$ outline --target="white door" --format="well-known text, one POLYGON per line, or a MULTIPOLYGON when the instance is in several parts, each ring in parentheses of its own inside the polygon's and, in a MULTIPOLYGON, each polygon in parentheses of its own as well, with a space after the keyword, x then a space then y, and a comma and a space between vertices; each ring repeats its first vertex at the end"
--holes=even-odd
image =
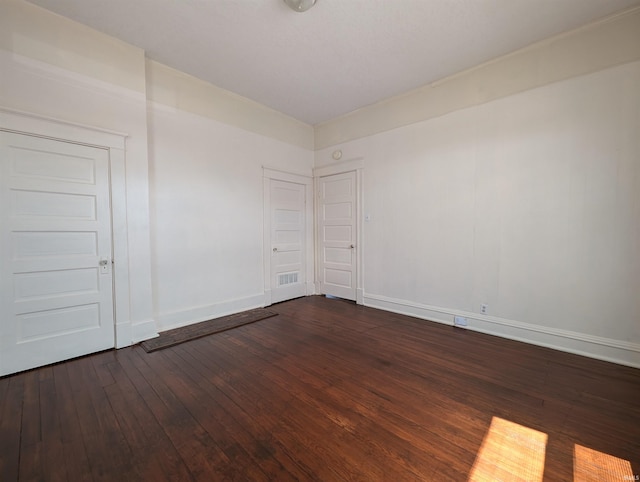
POLYGON ((109 162, 107 150, 25 135, 0 132, 0 266, 1 282, 0 333, 0 376, 114 347, 114 329, 112 287, 110 204, 109 193, 109 162))
POLYGON ((319 254, 319 276, 322 293, 356 301, 356 208, 356 171, 348 172, 319 178, 319 214, 318 218, 319 254))
POLYGON ((306 225, 305 213, 306 207, 306 187, 302 184, 271 179, 270 184, 271 228, 271 302, 274 303, 306 295, 306 251, 305 247, 306 225))

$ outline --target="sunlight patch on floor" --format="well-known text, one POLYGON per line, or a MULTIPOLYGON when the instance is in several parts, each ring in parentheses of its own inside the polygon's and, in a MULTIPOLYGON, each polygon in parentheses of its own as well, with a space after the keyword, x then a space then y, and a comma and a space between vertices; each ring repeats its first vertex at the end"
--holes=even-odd
POLYGON ((574 447, 574 482, 614 482, 633 481, 637 480, 634 476, 630 462, 599 451, 575 444, 574 447))
POLYGON ((497 417, 493 417, 488 431, 483 441, 469 476, 469 481, 479 482, 514 481, 542 482, 543 478, 547 438, 547 434, 497 417))

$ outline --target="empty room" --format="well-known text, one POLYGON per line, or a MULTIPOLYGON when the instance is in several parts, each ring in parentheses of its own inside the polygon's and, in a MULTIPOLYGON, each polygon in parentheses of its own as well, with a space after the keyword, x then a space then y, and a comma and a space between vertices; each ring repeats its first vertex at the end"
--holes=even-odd
POLYGON ((0 481, 225 481, 627 481, 640 480, 640 0, 52 0, 0 0, 0 481))

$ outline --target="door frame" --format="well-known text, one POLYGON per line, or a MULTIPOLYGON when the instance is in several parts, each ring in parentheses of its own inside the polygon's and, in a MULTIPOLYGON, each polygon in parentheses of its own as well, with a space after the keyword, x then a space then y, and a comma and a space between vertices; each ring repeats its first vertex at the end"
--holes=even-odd
POLYGON ((2 107, 0 105, 0 130, 35 137, 40 137, 105 149, 108 151, 112 249, 112 266, 115 349, 132 345, 134 333, 130 315, 128 234, 125 165, 125 142, 128 135, 95 127, 73 123, 40 115, 2 107))
MULTIPOLYGON (((356 175, 356 268, 356 303, 360 305, 364 305, 363 272, 363 257, 364 249, 363 228, 362 224, 363 220, 362 211, 363 205, 363 196, 364 158, 356 158, 339 162, 316 168, 313 169, 314 182, 314 186, 316 197, 320 195, 320 178, 333 175, 355 171, 356 175)), ((315 247, 314 251, 315 255, 315 265, 319 266, 320 232, 319 227, 320 211, 320 204, 318 201, 315 211, 315 247)), ((319 270, 316 270, 315 287, 315 293, 321 293, 321 284, 319 278, 319 270)))
POLYGON ((271 168, 263 166, 263 194, 264 198, 263 231, 264 300, 263 307, 272 305, 271 266, 271 193, 270 184, 271 180, 281 181, 304 185, 305 189, 305 253, 304 257, 305 267, 305 292, 307 296, 315 293, 314 234, 313 181, 312 177, 271 168))

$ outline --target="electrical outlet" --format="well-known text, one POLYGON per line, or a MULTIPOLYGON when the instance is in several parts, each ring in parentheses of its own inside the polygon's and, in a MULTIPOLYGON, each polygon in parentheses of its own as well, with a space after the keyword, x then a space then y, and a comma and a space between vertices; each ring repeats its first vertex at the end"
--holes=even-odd
POLYGON ((457 326, 467 326, 467 319, 464 317, 458 316, 454 316, 454 325, 457 326))
POLYGON ((482 314, 486 314, 488 310, 488 305, 486 304, 481 304, 481 312, 482 314))

